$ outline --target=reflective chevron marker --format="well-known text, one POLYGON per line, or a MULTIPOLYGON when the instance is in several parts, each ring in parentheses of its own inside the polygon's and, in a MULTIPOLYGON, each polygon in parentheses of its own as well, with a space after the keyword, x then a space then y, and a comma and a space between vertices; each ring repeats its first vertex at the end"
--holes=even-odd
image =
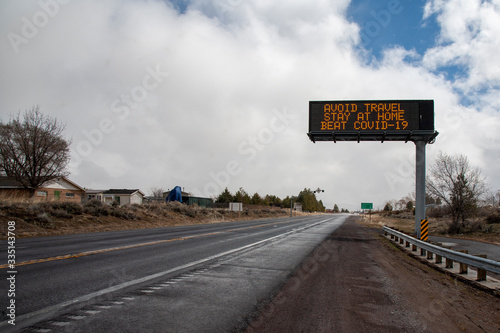
POLYGON ((428 241, 428 221, 427 219, 423 219, 421 222, 421 238, 419 238, 423 241, 428 241))

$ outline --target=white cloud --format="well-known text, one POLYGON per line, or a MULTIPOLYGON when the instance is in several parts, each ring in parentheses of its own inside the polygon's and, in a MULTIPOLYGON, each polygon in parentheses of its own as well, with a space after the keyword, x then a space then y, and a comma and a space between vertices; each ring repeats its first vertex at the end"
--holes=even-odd
MULTIPOLYGON (((436 15, 441 28, 441 32, 438 45, 426 53, 423 63, 427 68, 434 70, 444 66, 460 66, 466 69, 464 77, 457 77, 456 88, 469 96, 472 100, 479 101, 483 97, 485 89, 487 95, 497 90, 500 86, 500 65, 496 59, 500 51, 500 3, 496 1, 465 0, 439 1, 432 1, 427 2, 425 16, 436 15)), ((496 107, 500 108, 500 103, 496 101, 496 107)))
MULTIPOLYGON (((435 144, 428 146, 429 164, 440 149, 448 153, 463 152, 490 173, 491 182, 500 188, 497 170, 489 166, 498 150, 498 111, 496 62, 492 56, 498 49, 498 6, 485 2, 470 9, 457 2, 459 22, 452 21, 452 6, 435 0, 427 4, 427 16, 437 16, 442 27, 441 43, 421 57, 414 52, 399 48, 387 49, 381 62, 367 65, 355 50, 360 40, 358 26, 345 18, 348 1, 319 1, 314 4, 301 0, 280 4, 267 1, 193 1, 185 13, 179 14, 166 1, 116 1, 73 1, 59 7, 59 11, 16 53, 6 37, 1 40, 0 51, 2 88, 0 101, 2 120, 8 114, 38 103, 42 110, 67 123, 67 133, 72 139, 75 157, 71 166, 72 178, 82 186, 100 188, 140 188, 147 193, 152 186, 167 188, 179 185, 202 196, 211 185, 221 191, 226 184, 232 192, 243 186, 249 193, 295 195, 304 188, 324 188, 325 192, 318 196, 330 208, 335 202, 341 207, 357 209, 360 201, 372 201, 380 206, 386 199, 398 199, 413 190, 414 181, 407 165, 413 165, 414 145, 410 143, 312 143, 307 139, 308 100, 375 99, 434 99, 436 107, 436 128, 440 133, 435 144), (462 80, 451 82, 434 70, 457 62, 470 69, 462 80), (481 101, 466 107, 460 105, 461 92, 481 93, 481 101), (454 34, 452 28, 463 24, 472 27, 467 38, 454 34), (285 110, 289 116, 279 124, 276 119, 285 110), (151 79, 152 71, 161 72, 157 80, 151 79), (398 176, 389 181, 387 175, 398 176)), ((0 4, 0 34, 6 36, 10 31, 22 35, 23 17, 30 18, 41 9, 38 2, 12 2, 0 4)))

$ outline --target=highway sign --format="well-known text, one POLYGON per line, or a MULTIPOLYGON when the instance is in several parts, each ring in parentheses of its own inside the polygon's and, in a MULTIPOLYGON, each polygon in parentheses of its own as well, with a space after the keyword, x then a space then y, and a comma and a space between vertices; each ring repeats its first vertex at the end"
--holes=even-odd
POLYGON ((369 210, 373 209, 373 203, 361 203, 361 209, 369 209, 369 210))

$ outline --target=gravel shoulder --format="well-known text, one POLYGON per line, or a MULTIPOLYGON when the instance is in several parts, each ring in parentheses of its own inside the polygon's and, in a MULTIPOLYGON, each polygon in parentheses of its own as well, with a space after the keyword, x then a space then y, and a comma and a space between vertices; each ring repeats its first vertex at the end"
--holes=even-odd
POLYGON ((409 257, 380 236, 375 230, 364 226, 357 217, 351 217, 333 234, 320 245, 303 263, 283 287, 254 317, 247 328, 246 332, 452 332, 500 332, 500 303, 498 298, 453 279, 409 257))

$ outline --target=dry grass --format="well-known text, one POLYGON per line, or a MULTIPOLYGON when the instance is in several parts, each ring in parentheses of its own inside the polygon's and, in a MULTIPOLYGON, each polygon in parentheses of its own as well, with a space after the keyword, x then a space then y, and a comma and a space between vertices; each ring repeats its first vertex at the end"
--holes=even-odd
MULTIPOLYGON (((487 227, 488 232, 483 232, 480 227, 475 231, 466 232, 457 234, 448 234, 447 232, 450 219, 446 217, 441 217, 437 218, 428 218, 429 222, 429 235, 450 237, 482 241, 500 245, 500 223, 486 224, 487 217, 477 218, 470 224, 476 224, 487 227)), ((415 224, 414 215, 410 213, 394 214, 390 216, 383 214, 376 213, 371 215, 371 220, 368 214, 363 216, 363 223, 370 226, 380 228, 385 225, 386 226, 400 230, 408 234, 413 234, 415 229, 415 224)))
POLYGON ((54 202, 43 203, 13 202, 0 201, 0 229, 1 235, 5 240, 8 221, 16 221, 16 237, 21 238, 83 233, 122 230, 140 229, 213 223, 266 218, 285 217, 290 215, 289 209, 279 209, 245 210, 241 212, 233 212, 223 209, 215 209, 193 206, 189 206, 179 203, 121 206, 105 205, 99 202, 90 202, 83 205, 79 204, 54 202))

